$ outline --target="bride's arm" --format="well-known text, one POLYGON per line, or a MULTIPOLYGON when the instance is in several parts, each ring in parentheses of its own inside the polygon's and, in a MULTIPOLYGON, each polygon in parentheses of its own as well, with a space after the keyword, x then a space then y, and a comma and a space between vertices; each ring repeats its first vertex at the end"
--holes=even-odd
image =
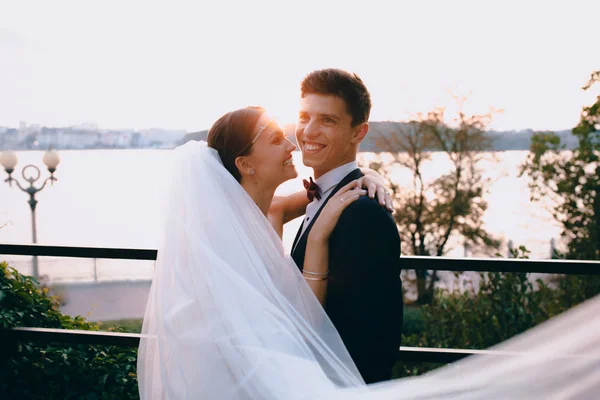
POLYGON ((309 204, 306 191, 304 190, 286 196, 276 196, 274 197, 269 210, 269 214, 274 213, 280 214, 284 224, 305 214, 307 205, 309 204))
MULTIPOLYGON (((269 219, 281 238, 284 224, 305 214, 306 207, 309 203, 305 189, 287 196, 275 196, 269 209, 269 219)), ((386 207, 389 211, 393 211, 393 206, 391 198, 387 195, 386 183, 382 176, 373 170, 364 168, 361 170, 365 176, 358 179, 358 185, 363 188, 367 189, 369 197, 374 198, 376 194, 380 204, 386 207)))
POLYGON ((267 216, 269 221, 281 239, 283 236, 283 225, 292 220, 305 214, 306 207, 309 202, 305 191, 301 191, 288 196, 275 196, 272 201, 267 216))
POLYGON ((329 248, 328 244, 329 238, 343 210, 355 201, 362 195, 367 194, 367 190, 362 189, 358 181, 353 181, 338 191, 327 203, 312 228, 308 237, 302 274, 313 292, 321 304, 324 304, 327 291, 327 282, 329 270, 328 259, 329 261, 329 248))

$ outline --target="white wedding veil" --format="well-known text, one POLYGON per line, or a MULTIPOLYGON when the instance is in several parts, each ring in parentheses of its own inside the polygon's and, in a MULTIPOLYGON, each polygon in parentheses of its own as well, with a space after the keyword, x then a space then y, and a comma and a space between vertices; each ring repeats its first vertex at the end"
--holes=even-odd
POLYGON ((359 400, 433 400, 451 400, 498 399, 506 400, 569 399, 595 400, 600 398, 600 295, 582 304, 517 336, 487 350, 426 374, 420 377, 400 379, 368 386, 368 393, 354 393, 352 389, 339 391, 337 395, 323 397, 328 399, 359 400))
POLYGON ((221 163, 217 152, 202 142, 190 142, 174 150, 172 182, 167 197, 164 233, 144 320, 138 358, 138 379, 141 399, 380 399, 600 399, 600 296, 563 315, 493 348, 495 355, 474 356, 421 376, 365 386, 338 334, 291 259, 285 255, 281 241, 257 206, 221 163))
POLYGON ((285 255, 282 242, 258 207, 231 174, 224 168, 216 151, 202 142, 191 141, 174 150, 172 181, 167 196, 163 239, 158 251, 156 269, 146 309, 138 358, 138 376, 141 399, 300 399, 313 398, 335 387, 360 386, 364 384, 337 332, 290 257, 285 255))

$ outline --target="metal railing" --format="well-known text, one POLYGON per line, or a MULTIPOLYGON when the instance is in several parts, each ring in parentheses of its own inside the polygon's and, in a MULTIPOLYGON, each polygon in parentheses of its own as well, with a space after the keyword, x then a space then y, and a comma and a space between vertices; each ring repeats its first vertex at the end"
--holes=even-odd
MULTIPOLYGON (((600 261, 548 260, 500 259, 457 258, 406 256, 402 258, 402 269, 408 270, 469 271, 492 272, 507 272, 591 275, 600 275, 600 261)), ((141 338, 140 334, 24 327, 0 330, 0 343, 6 349, 3 353, 7 355, 16 348, 18 341, 35 341, 49 343, 90 344, 130 347, 137 347, 141 338)), ((146 249, 133 249, 21 245, 0 245, 0 255, 13 255, 117 259, 136 260, 156 260, 158 250, 146 249)), ((470 355, 485 353, 502 356, 507 354, 486 350, 456 349, 442 349, 411 347, 402 346, 399 350, 398 360, 410 362, 450 363, 470 355)))

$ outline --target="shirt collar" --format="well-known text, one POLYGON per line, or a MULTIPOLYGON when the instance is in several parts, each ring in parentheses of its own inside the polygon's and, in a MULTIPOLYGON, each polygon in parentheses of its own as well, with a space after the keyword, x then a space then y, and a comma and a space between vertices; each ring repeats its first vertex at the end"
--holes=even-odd
POLYGON ((358 164, 355 160, 346 164, 340 166, 326 173, 314 181, 320 187, 322 195, 324 195, 329 191, 335 187, 343 178, 351 172, 358 168, 358 164))

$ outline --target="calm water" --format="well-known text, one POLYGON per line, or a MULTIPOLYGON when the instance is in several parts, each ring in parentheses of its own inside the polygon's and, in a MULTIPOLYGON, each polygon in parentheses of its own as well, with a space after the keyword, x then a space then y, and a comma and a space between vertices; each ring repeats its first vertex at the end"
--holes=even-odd
MULTIPOLYGON (((52 245, 135 248, 156 248, 160 232, 158 227, 161 193, 167 182, 171 152, 167 150, 88 150, 84 151, 60 151, 61 161, 56 174, 58 182, 39 193, 37 213, 38 243, 52 245)), ((490 206, 484 218, 487 230, 506 241, 512 240, 515 245, 525 245, 531 250, 533 258, 547 258, 550 252, 550 240, 559 238, 560 229, 543 205, 530 202, 526 178, 518 178, 518 166, 527 156, 527 151, 498 152, 482 164, 486 177, 493 180, 486 198, 490 206)), ((154 264, 136 261, 56 259, 40 258, 40 271, 55 280, 90 279, 95 268, 98 279, 131 278, 150 278, 154 264)), ((9 222, 0 231, 0 243, 31 244, 31 217, 26 194, 0 181, 0 223, 9 222)), ((294 155, 300 178, 285 183, 278 189, 278 194, 285 194, 302 189, 301 178, 310 176, 310 170, 302 164, 300 152, 294 155)), ((432 178, 448 170, 448 162, 443 154, 434 154, 432 160, 425 165, 425 178, 432 178)), ((20 177, 21 167, 31 163, 42 166, 42 152, 18 152, 19 164, 14 175, 20 177)), ((300 223, 299 219, 288 223, 284 233, 284 242, 288 250, 300 223)), ((29 257, 6 257, 11 263, 25 272, 29 272, 29 257)), ((464 252, 461 242, 454 240, 451 256, 463 256, 464 252)), ((397 177, 408 186, 411 177, 404 171, 397 170, 397 177)), ((361 153, 359 162, 371 160, 377 155, 370 153, 361 153)), ((6 174, 1 170, 0 177, 4 180, 6 174)))

